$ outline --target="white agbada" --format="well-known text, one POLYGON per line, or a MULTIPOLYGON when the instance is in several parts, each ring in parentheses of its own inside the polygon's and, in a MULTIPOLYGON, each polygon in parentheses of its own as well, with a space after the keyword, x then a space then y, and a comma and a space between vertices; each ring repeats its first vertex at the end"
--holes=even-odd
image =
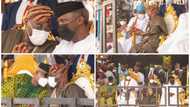
POLYGON ((118 107, 127 107, 125 106, 121 106, 127 104, 126 97, 125 96, 125 92, 121 92, 119 96, 117 96, 118 107))
MULTIPOLYGON (((168 107, 179 107, 177 106, 170 106, 171 105, 177 105, 177 88, 171 87, 169 90, 170 93, 174 93, 174 95, 169 97, 171 98, 169 99, 170 101, 170 105, 169 105, 168 96, 169 95, 168 91, 168 87, 171 86, 180 86, 180 85, 176 83, 173 85, 169 83, 170 84, 165 84, 162 86, 166 87, 166 91, 165 88, 162 88, 162 93, 161 98, 160 105, 165 105, 166 103, 167 106, 168 107), (165 101, 166 98, 166 102, 165 101)), ((178 93, 183 90, 180 88, 179 87, 179 92, 178 93)), ((180 105, 180 102, 179 103, 180 105)))
MULTIPOLYGON (((127 26, 127 29, 131 28, 133 25, 137 28, 143 31, 144 32, 145 32, 149 22, 149 18, 145 13, 144 17, 140 16, 140 18, 138 14, 137 16, 131 18, 127 26)), ((130 39, 124 39, 118 42, 118 45, 120 49, 119 48, 120 52, 118 53, 129 53, 130 50, 132 46, 132 37, 128 38, 130 39)), ((138 44, 142 41, 142 37, 141 35, 137 35, 136 38, 136 44, 138 44)))
MULTIPOLYGON (((131 79, 129 81, 123 80, 120 81, 119 86, 122 87, 134 86, 138 86, 138 85, 137 81, 132 78, 129 76, 128 79, 131 79)), ((135 105, 136 104, 137 94, 138 89, 137 88, 131 91, 130 92, 128 104, 131 105, 135 105)), ((117 98, 118 105, 119 104, 123 104, 121 105, 126 104, 127 104, 127 99, 126 101, 125 93, 128 91, 124 88, 122 88, 123 90, 122 94, 121 92, 120 94, 117 98)), ((125 106, 118 106, 121 107, 127 107, 125 106)), ((134 106, 129 106, 132 107, 134 106)), ((130 89, 129 87, 128 89, 130 89)))
MULTIPOLYGON (((136 104, 137 94, 138 89, 137 88, 135 89, 134 90, 130 92, 129 99, 129 104, 136 104)), ((125 84, 125 86, 138 86, 138 85, 137 81, 132 78, 131 77, 130 81, 126 81, 125 84)))
POLYGON ((93 34, 88 35, 85 39, 84 37, 84 39, 79 41, 75 43, 74 43, 71 41, 61 40, 61 41, 56 47, 53 52, 54 53, 82 53, 80 52, 85 53, 94 53, 96 52, 95 45, 95 35, 93 34))
POLYGON ((143 86, 144 84, 144 78, 145 78, 143 73, 139 72, 138 73, 138 74, 140 78, 140 83, 141 81, 143 86))
POLYGON ((178 26, 174 32, 170 34, 166 41, 164 41, 164 43, 160 46, 159 47, 157 50, 159 53, 188 53, 189 51, 189 31, 188 26, 189 28, 188 23, 189 13, 184 13, 182 14, 181 14, 179 18, 179 22, 178 26))

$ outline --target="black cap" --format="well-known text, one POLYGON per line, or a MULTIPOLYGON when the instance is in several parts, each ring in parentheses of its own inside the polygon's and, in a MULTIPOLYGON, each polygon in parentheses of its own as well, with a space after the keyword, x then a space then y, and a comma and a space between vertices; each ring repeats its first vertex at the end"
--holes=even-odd
POLYGON ((14 59, 14 55, 5 55, 3 59, 6 60, 10 59, 14 59))
POLYGON ((66 60, 68 59, 68 56, 64 55, 54 55, 55 60, 57 64, 66 64, 66 60))
POLYGON ((41 63, 38 65, 39 69, 40 69, 46 73, 48 73, 50 68, 50 65, 49 64, 41 63))
POLYGON ((55 14, 58 18, 59 17, 64 14, 74 11, 80 9, 85 8, 85 7, 82 2, 78 1, 67 1, 69 2, 58 3, 55 9, 55 14))

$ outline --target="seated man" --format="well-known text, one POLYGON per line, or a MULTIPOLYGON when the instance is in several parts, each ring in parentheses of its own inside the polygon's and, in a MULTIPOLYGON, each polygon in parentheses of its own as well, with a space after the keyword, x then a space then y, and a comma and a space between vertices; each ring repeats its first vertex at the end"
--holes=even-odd
MULTIPOLYGON (((75 74, 73 74, 73 77, 71 81, 68 81, 68 76, 69 68, 70 68, 72 63, 73 63, 70 59, 69 62, 64 62, 57 64, 56 64, 55 68, 53 65, 50 71, 50 75, 54 77, 55 77, 56 83, 57 85, 53 88, 51 96, 53 98, 58 98, 62 97, 69 98, 85 98, 92 99, 94 98, 94 94, 92 88, 90 87, 94 84, 90 82, 90 68, 88 64, 84 63, 81 62, 77 67, 77 70, 75 74)), ((56 104, 52 104, 53 107, 58 107, 58 105, 56 104)), ((83 107, 82 105, 81 107, 83 107)))
POLYGON ((136 10, 136 12, 135 16, 131 18, 127 26, 126 31, 127 32, 131 33, 130 34, 130 38, 128 39, 122 40, 124 41, 119 42, 119 46, 121 47, 121 52, 128 53, 130 52, 130 50, 133 46, 134 45, 139 44, 142 40, 142 32, 145 32, 146 29, 149 21, 148 17, 145 14, 145 8, 143 3, 139 3, 136 7, 135 12, 136 10), (137 39, 134 39, 135 38, 137 39))
POLYGON ((82 52, 87 53, 96 51, 95 50, 95 37, 93 34, 89 34, 89 28, 88 17, 89 17, 87 9, 84 6, 82 2, 70 1, 69 2, 65 2, 57 4, 55 14, 58 18, 57 20, 59 25, 58 27, 58 31, 61 38, 59 39, 60 41, 59 45, 55 46, 57 42, 54 38, 49 40, 47 40, 47 37, 50 26, 51 21, 49 20, 53 13, 51 9, 49 7, 45 6, 36 5, 31 7, 29 10, 28 14, 27 19, 30 19, 27 22, 27 28, 30 28, 26 30, 25 31, 25 35, 29 35, 25 37, 29 38, 31 42, 35 45, 38 45, 38 49, 34 48, 34 46, 30 45, 30 42, 23 37, 22 36, 16 37, 11 35, 11 37, 7 36, 9 32, 7 32, 4 34, 2 46, 3 48, 3 52, 11 52, 13 49, 13 52, 37 52, 41 53, 46 52, 52 52, 52 50, 54 50, 53 52, 58 53, 62 52, 65 53, 82 52), (50 43, 44 44, 42 43, 46 41, 49 42, 50 40, 50 43), (12 41, 10 46, 7 41, 12 41), (28 43, 24 43, 20 44, 23 41, 28 43), (14 45, 19 44, 19 47, 14 45), (39 35, 40 33, 40 38, 36 35, 39 35), (31 37, 29 36, 32 35, 31 37), (19 39, 14 39, 17 38, 19 39), (17 49, 20 48, 22 49, 17 49))
POLYGON ((27 98, 37 97, 41 100, 45 97, 49 96, 48 95, 48 91, 46 86, 47 84, 48 83, 44 81, 48 74, 49 66, 49 65, 42 63, 40 63, 37 69, 35 74, 33 75, 32 76, 31 71, 27 70, 21 70, 16 72, 19 72, 15 75, 4 80, 2 84, 2 95, 3 97, 7 97, 16 98, 14 97, 27 98))
POLYGON ((159 37, 162 35, 166 36, 167 34, 167 29, 164 19, 157 15, 157 13, 158 9, 156 5, 152 5, 154 6, 149 6, 148 10, 148 14, 150 18, 149 27, 148 25, 149 30, 146 32, 142 34, 143 38, 141 43, 138 44, 130 50, 130 52, 137 53, 156 53, 156 51, 158 47, 160 42, 159 37))
POLYGON ((31 9, 28 10, 27 19, 25 22, 25 29, 23 30, 24 29, 15 28, 2 32, 2 52, 5 53, 18 52, 22 53, 26 52, 39 53, 43 53, 52 52, 56 44, 56 43, 55 39, 52 39, 52 37, 49 32, 50 30, 49 23, 50 25, 50 18, 52 15, 52 11, 47 12, 45 15, 41 13, 44 13, 40 11, 37 13, 42 15, 41 17, 40 17, 36 15, 37 14, 32 11, 36 9, 40 10, 41 9, 50 10, 50 8, 46 6, 42 6, 40 7, 35 7, 31 9))
POLYGON ((55 12, 57 17, 59 18, 57 19, 58 25, 58 32, 62 39, 53 52, 56 53, 75 53, 82 52, 84 53, 95 52, 95 35, 89 33, 89 14, 87 10, 84 6, 82 2, 71 1, 69 2, 64 2, 57 5, 56 12, 55 12))

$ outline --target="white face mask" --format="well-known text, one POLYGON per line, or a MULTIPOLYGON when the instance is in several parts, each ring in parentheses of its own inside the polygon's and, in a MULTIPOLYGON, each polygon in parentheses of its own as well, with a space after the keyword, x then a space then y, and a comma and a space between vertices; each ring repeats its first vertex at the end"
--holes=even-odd
POLYGON ((48 38, 49 32, 44 31, 42 30, 32 29, 32 34, 33 35, 29 36, 29 38, 33 45, 38 46, 42 45, 46 42, 48 38))
POLYGON ((152 79, 150 79, 150 83, 154 83, 154 80, 152 79))
POLYGON ((151 71, 154 72, 154 68, 150 68, 150 73, 151 71))
POLYGON ((50 87, 54 88, 57 84, 56 80, 55 82, 55 77, 48 77, 48 83, 50 87))
POLYGON ((48 81, 48 79, 46 78, 39 78, 38 83, 40 86, 45 87, 47 85, 48 81))
POLYGON ((145 15, 143 14, 137 14, 138 19, 144 19, 145 15))
POLYGON ((112 85, 112 83, 108 83, 108 85, 112 85))

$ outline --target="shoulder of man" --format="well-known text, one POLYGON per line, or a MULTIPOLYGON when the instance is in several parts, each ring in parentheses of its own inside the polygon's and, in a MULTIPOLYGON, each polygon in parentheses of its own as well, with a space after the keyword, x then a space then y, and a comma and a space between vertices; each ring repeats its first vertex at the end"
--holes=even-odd
POLYGON ((11 53, 12 49, 14 46, 22 41, 24 37, 23 35, 25 35, 23 30, 22 29, 18 29, 14 28, 12 29, 10 29, 2 32, 2 43, 0 44, 3 44, 2 51, 3 52, 7 53, 11 53))
POLYGON ((43 44, 43 45, 36 48, 37 49, 32 52, 34 53, 52 53, 55 48, 57 44, 56 41, 48 40, 43 44))
POLYGON ((86 96, 84 90, 79 87, 79 86, 74 83, 69 83, 67 84, 66 84, 65 88, 63 90, 62 96, 69 98, 73 97, 86 98, 86 96))

